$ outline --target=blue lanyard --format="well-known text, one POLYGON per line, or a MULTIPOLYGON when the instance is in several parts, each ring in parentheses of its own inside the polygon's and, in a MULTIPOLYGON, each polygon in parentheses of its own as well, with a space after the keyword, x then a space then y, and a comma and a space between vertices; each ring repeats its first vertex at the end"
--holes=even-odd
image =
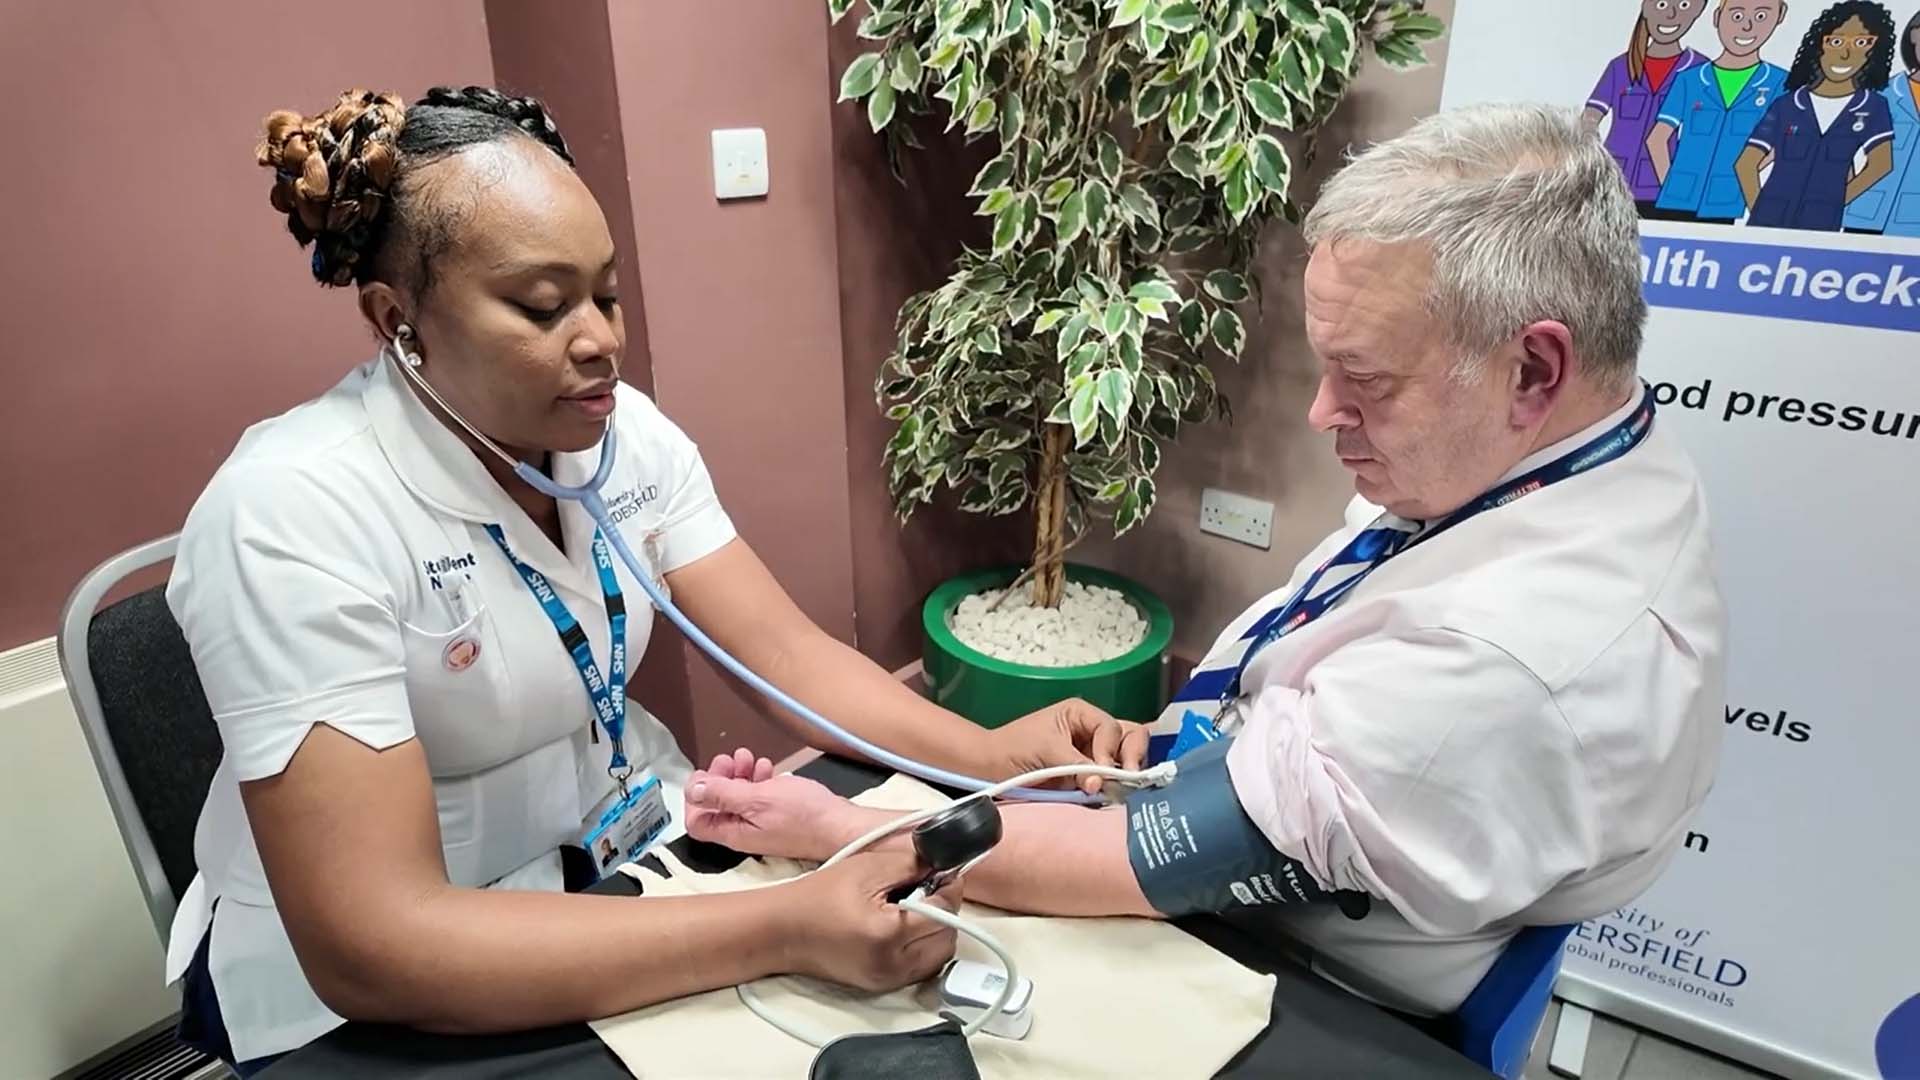
POLYGON ((1570 452, 1486 492, 1442 520, 1407 530, 1372 528, 1362 530, 1345 548, 1321 565, 1284 605, 1268 612, 1242 636, 1257 640, 1246 650, 1220 693, 1222 711, 1239 696, 1245 669, 1264 648, 1330 610, 1362 580, 1397 554, 1419 545, 1484 512, 1512 502, 1541 489, 1620 458, 1640 444, 1651 430, 1655 407, 1651 387, 1644 386, 1640 405, 1617 425, 1570 452), (1360 563, 1364 567, 1337 586, 1317 594, 1314 589, 1331 567, 1360 563))
POLYGON ((591 702, 595 717, 608 736, 612 755, 608 773, 623 785, 634 771, 624 752, 626 661, 626 608, 604 535, 596 528, 592 549, 610 623, 609 677, 603 679, 583 629, 543 575, 514 556, 499 525, 490 523, 485 529, 521 577, 555 627, 562 644, 574 662, 591 702))

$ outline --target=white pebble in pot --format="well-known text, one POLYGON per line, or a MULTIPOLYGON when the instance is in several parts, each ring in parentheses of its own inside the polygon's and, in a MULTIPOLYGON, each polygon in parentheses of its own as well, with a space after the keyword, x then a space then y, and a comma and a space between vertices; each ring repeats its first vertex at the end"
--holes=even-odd
POLYGON ((1146 637, 1148 624, 1122 592, 1108 588, 1068 582, 1058 609, 1035 608, 1026 586, 990 614, 988 610, 1005 590, 994 590, 966 597, 955 607, 951 629, 961 642, 981 653, 1005 661, 1043 667, 1083 666, 1117 658, 1137 647, 1146 637))

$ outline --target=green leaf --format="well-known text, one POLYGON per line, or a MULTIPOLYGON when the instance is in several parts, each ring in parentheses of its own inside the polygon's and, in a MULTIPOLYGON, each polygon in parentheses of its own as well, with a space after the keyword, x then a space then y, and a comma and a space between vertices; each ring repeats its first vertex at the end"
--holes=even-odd
POLYGON ((1098 408, 1092 379, 1083 375, 1076 383, 1071 394, 1070 416, 1074 431, 1076 448, 1086 444, 1093 436, 1097 430, 1098 408))
POLYGON ((1029 13, 1031 17, 1039 21, 1043 37, 1051 38, 1054 34, 1056 25, 1055 16, 1055 0, 1029 0, 1029 13))
POLYGON ((1201 20, 1200 12, 1191 0, 1182 0, 1156 13, 1153 24, 1175 33, 1187 33, 1199 25, 1201 20))
POLYGON ((1034 329, 1035 334, 1045 333, 1066 320, 1073 313, 1071 308, 1055 308, 1042 313, 1035 322, 1034 329))
POLYGON ((1139 524, 1142 516, 1137 497, 1130 489, 1121 499, 1114 515, 1113 528, 1116 536, 1123 535, 1139 524))
POLYGON ((1216 156, 1210 166, 1211 171, 1218 176, 1227 176, 1242 163, 1246 156, 1246 147, 1238 142, 1225 145, 1216 156))
POLYGON ((1019 242, 1024 232, 1025 215, 1022 206, 1012 205, 1009 199, 1009 204, 997 215, 993 237, 993 246, 992 255, 997 258, 1007 253, 1019 242))
POLYGON ((997 39, 1004 41, 1019 33, 1025 23, 1027 14, 1025 0, 1009 0, 997 39))
POLYGON ((986 97, 977 102, 969 113, 965 130, 967 134, 974 134, 986 131, 993 127, 997 112, 997 106, 992 98, 986 97))
POLYGON ((1171 85, 1149 85, 1142 90, 1135 102, 1133 111, 1136 126, 1143 126, 1166 112, 1173 97, 1174 91, 1171 85))
POLYGON ((1168 154, 1168 163, 1178 172, 1189 179, 1199 182, 1203 179, 1204 166, 1199 153, 1193 146, 1184 143, 1174 147, 1168 154))
MULTIPOLYGON (((1118 341, 1116 352, 1123 370, 1131 377, 1136 377, 1142 374, 1144 363, 1141 344, 1138 338, 1131 334, 1123 334, 1118 341)), ((1150 407, 1150 399, 1146 406, 1150 407)))
POLYGON ((873 11, 861 21, 857 29, 858 36, 873 40, 883 40, 897 27, 906 20, 906 12, 894 10, 873 11))
POLYGON ((1230 270, 1220 269, 1209 273, 1203 281, 1203 288, 1208 295, 1225 304, 1236 304, 1246 301, 1250 296, 1250 289, 1245 279, 1240 274, 1230 270))
POLYGON ((1025 111, 1022 97, 1016 90, 1008 94, 1006 107, 1001 114, 1000 123, 1000 138, 1003 146, 1013 145, 1019 138, 1023 130, 1025 122, 1025 111))
POLYGON ((891 85, 898 91, 908 91, 914 89, 919 83, 924 74, 924 70, 918 51, 911 47, 901 50, 895 58, 891 76, 891 85))
POLYGON ((1040 18, 1034 11, 1028 11, 1026 18, 1026 30, 1028 37, 1029 48, 1033 52, 1038 53, 1042 51, 1046 43, 1047 31, 1040 18))
POLYGON ((1439 38, 1444 33, 1445 25, 1439 17, 1423 12, 1408 12, 1394 17, 1392 27, 1392 36, 1416 42, 1439 38))
POLYGON ((1075 185, 1073 180, 1063 178, 1049 184, 1042 196, 1042 202, 1048 206, 1056 206, 1069 195, 1073 192, 1075 185))
POLYGON ((1205 208, 1205 204, 1200 198, 1187 198, 1176 203, 1166 219, 1165 224, 1169 229, 1178 230, 1185 229, 1198 221, 1205 208))
POLYGON ((851 8, 853 0, 828 0, 828 4, 831 22, 836 23, 846 15, 851 8))
POLYGON ((1131 305, 1122 301, 1116 301, 1107 306, 1102 319, 1102 330, 1109 339, 1117 337, 1126 329, 1131 316, 1131 305))
POLYGON ((1097 151, 1100 170, 1110 184, 1118 184, 1121 178, 1123 154, 1118 142, 1108 132, 1100 132, 1097 142, 1097 151))
POLYGON ((1103 486, 1094 496, 1095 501, 1102 502, 1111 502, 1121 497, 1128 489, 1128 485, 1124 479, 1116 479, 1103 486))
POLYGON ((1014 165, 1013 154, 1005 153, 988 162, 977 175, 968 194, 975 196, 983 195, 997 188, 1005 186, 1012 176, 1014 165))
POLYGON ((1292 109, 1287 97, 1280 86, 1265 80, 1249 80, 1245 86, 1246 98, 1256 114, 1265 123, 1283 128, 1291 128, 1293 122, 1292 109))
POLYGON ((991 329, 982 329, 976 333, 973 340, 976 349, 982 353, 996 356, 1001 354, 1001 344, 997 333, 991 329))
POLYGON ((1251 170, 1243 157, 1223 178, 1225 203, 1236 222, 1244 221, 1251 211, 1255 203, 1251 170))
POLYGON ((1168 119, 1169 130, 1176 138, 1180 138, 1192 129, 1199 118, 1200 112, 1199 95, 1190 84, 1174 96, 1169 108, 1168 119))
POLYGON ((868 100, 868 121, 873 132, 877 133, 883 130, 893 118, 896 108, 896 92, 891 84, 883 83, 876 88, 868 100))
POLYGON ((1289 40, 1280 52, 1277 65, 1279 82, 1295 100, 1310 106, 1313 100, 1316 80, 1309 80, 1304 58, 1308 54, 1297 37, 1289 40))
POLYGON ((1069 424, 1071 420, 1071 406, 1072 400, 1070 396, 1063 396, 1046 417, 1045 423, 1052 424, 1069 424))
POLYGON ((885 413, 886 419, 897 421, 904 419, 912 411, 912 405, 908 403, 901 403, 888 408, 885 413))
POLYGON ((1202 30, 1192 36, 1182 56, 1179 67, 1183 73, 1197 69, 1207 57, 1212 44, 1210 36, 1202 30))
POLYGON ((842 77, 838 101, 844 101, 863 98, 879 85, 882 57, 880 53, 874 52, 861 55, 849 65, 842 77))
POLYGON ((1099 408, 1117 421, 1125 422, 1133 400, 1132 378, 1126 371, 1116 368, 1110 368, 1100 373, 1096 381, 1096 395, 1099 408))
POLYGON ((1116 11, 1114 18, 1110 24, 1110 28, 1116 28, 1130 25, 1140 20, 1150 6, 1150 0, 1121 0, 1116 11))
POLYGON ((1083 188, 1087 226, 1090 233, 1097 235, 1103 231, 1111 201, 1111 195, 1107 186, 1099 181, 1091 181, 1083 188))
POLYGON ((1311 26, 1317 23, 1318 17, 1314 4, 1309 0, 1277 0, 1277 10, 1287 22, 1295 26, 1311 26))
POLYGON ((1120 190, 1121 201, 1127 212, 1136 220, 1150 225, 1157 229, 1160 219, 1158 206, 1150 193, 1142 186, 1129 183, 1120 190))
POLYGON ((944 75, 950 72, 959 63, 964 51, 965 43, 957 38, 949 38, 936 47, 926 60, 925 66, 944 75))
POLYGON ((1205 342, 1208 328, 1208 322, 1204 305, 1196 299, 1187 301, 1182 307, 1177 320, 1182 339, 1190 346, 1197 349, 1205 342))
POLYGON ((1328 70, 1343 75, 1349 71, 1357 49, 1357 34, 1352 20, 1343 12, 1336 8, 1328 7, 1321 12, 1321 21, 1324 31, 1317 40, 1318 51, 1328 70))
POLYGON ((1140 34, 1145 54, 1148 58, 1157 58, 1163 51, 1170 38, 1170 32, 1161 26, 1146 24, 1142 24, 1140 34))
MULTIPOLYGON (((1211 329, 1213 343, 1230 356, 1238 358, 1245 343, 1245 334, 1244 325, 1236 313, 1226 308, 1221 308, 1214 313, 1211 329)), ((1197 370, 1206 370, 1203 366, 1197 370)))
POLYGON ((1289 41, 1289 48, 1297 48, 1301 67, 1307 83, 1318 91, 1326 70, 1325 60, 1309 40, 1296 37, 1289 41))
POLYGON ((1106 351, 1105 346, 1098 342, 1090 342, 1080 346, 1069 356, 1064 366, 1064 373, 1071 380, 1085 374, 1104 357, 1106 351))
POLYGON ((1057 349, 1057 358, 1064 361, 1079 345, 1091 326, 1091 317, 1084 313, 1075 313, 1060 334, 1057 349))
POLYGON ((991 4, 981 4, 954 28, 954 33, 960 38, 970 40, 984 40, 994 26, 995 9, 991 4))
MULTIPOLYGON (((1007 315, 1012 325, 1017 325, 1025 321, 1035 308, 1036 302, 1036 286, 1031 284, 1018 291, 1007 305, 1007 315)), ((1023 215, 1023 234, 1031 224, 1023 215)))
POLYGON ((1132 286, 1127 295, 1136 299, 1152 299, 1170 303, 1179 302, 1181 298, 1177 289, 1166 281, 1156 278, 1139 282, 1132 286))
POLYGON ((982 202, 977 212, 980 216, 990 216, 998 214, 1015 201, 1016 196, 1012 189, 1007 187, 1002 187, 990 192, 982 202))
POLYGON ((1264 133, 1255 136, 1249 144, 1249 152, 1255 177, 1268 192, 1276 196, 1285 197, 1289 187, 1292 164, 1285 148, 1277 139, 1264 133))
POLYGON ((1058 243, 1062 246, 1069 245, 1085 231, 1087 223, 1087 206, 1084 190, 1073 193, 1062 203, 1058 217, 1057 232, 1058 243))

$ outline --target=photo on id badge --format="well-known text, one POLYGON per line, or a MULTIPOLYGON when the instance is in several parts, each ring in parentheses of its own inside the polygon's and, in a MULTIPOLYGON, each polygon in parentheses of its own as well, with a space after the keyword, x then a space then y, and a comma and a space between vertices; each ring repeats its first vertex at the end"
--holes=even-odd
POLYGON ((1630 188, 1643 219, 1734 227, 1920 237, 1920 2, 1868 0, 1618 0, 1625 45, 1594 46, 1584 69, 1601 71, 1582 107, 1586 123, 1601 134, 1630 188))

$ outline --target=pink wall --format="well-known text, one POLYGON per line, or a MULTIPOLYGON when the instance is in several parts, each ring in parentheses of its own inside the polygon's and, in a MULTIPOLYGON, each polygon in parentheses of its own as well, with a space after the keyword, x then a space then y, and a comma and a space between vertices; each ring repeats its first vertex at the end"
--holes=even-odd
MULTIPOLYGON (((654 0, 608 6, 656 396, 661 405, 699 444, 736 526, 805 611, 828 632, 851 643, 855 635, 844 412, 824 4, 810 0, 654 0), (771 194, 763 200, 718 203, 712 194, 711 129, 761 126, 768 134, 771 194)), ((702 757, 742 742, 771 753, 795 745, 772 730, 685 646, 692 713, 675 725, 689 751, 702 757)))
MULTIPOLYGON (((907 297, 945 281, 963 242, 980 243, 988 239, 965 191, 991 151, 987 142, 964 148, 930 124, 924 135, 925 151, 909 151, 903 160, 904 186, 891 173, 882 140, 872 133, 861 105, 847 102, 832 109, 835 195, 838 209, 838 274, 847 437, 846 480, 851 509, 858 642, 861 650, 892 670, 920 656, 919 602, 939 582, 958 573, 1000 563, 1024 562, 1031 550, 1030 517, 986 518, 958 513, 950 501, 920 510, 903 529, 897 519, 881 465, 882 449, 896 427, 875 406, 875 374, 894 346, 896 314, 907 297)), ((857 12, 830 32, 831 81, 871 45, 856 35, 857 12)))
POLYGON ((190 504, 244 427, 323 390, 372 349, 349 295, 322 291, 267 199, 267 179, 252 157, 262 115, 275 107, 319 108, 351 84, 391 87, 413 96, 435 81, 488 82, 492 78, 485 23, 478 0, 425 0, 404 4, 344 0, 322 9, 239 0, 134 5, 108 0, 0 0, 0 98, 12 103, 0 227, 7 248, 0 264, 0 339, 6 350, 0 416, 0 649, 50 636, 62 601, 81 576, 109 554, 178 528, 190 504))

